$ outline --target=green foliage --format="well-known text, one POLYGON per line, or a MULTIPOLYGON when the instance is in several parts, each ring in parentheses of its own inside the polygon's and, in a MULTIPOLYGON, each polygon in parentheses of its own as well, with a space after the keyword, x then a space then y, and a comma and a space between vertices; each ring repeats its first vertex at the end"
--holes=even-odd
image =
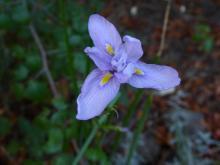
POLYGON ((27 67, 31 72, 35 72, 39 71, 39 70, 41 67, 42 66, 40 56, 37 54, 26 54, 25 63, 27 67))
POLYGON ((12 124, 10 123, 12 122, 8 121, 10 120, 4 117, 0 117, 0 136, 5 136, 10 132, 12 124))
POLYGON ((44 101, 48 97, 50 92, 49 93, 48 85, 44 82, 37 81, 31 80, 30 80, 27 85, 27 88, 25 90, 26 98, 27 98, 35 102, 40 102, 44 101))
POLYGON ((44 132, 42 132, 40 128, 35 125, 32 125, 27 119, 21 118, 20 118, 18 122, 19 128, 20 133, 23 135, 22 140, 23 145, 25 145, 25 147, 27 150, 30 156, 34 158, 41 158, 43 156, 43 152, 42 147, 43 149, 44 139, 45 137, 44 132))
MULTIPOLYGON (((102 0, 93 0, 84 2, 67 0, 54 2, 46 1, 20 0, 15 2, 9 1, 2 1, 0 8, 3 12, 0 13, 0 33, 1 37, 0 42, 4 56, 2 56, 0 76, 2 81, 0 87, 2 93, 6 93, 5 103, 11 102, 9 108, 15 119, 13 123, 8 117, 0 116, 0 135, 7 143, 5 147, 8 153, 15 159, 25 153, 22 164, 26 165, 39 165, 47 163, 58 165, 68 165, 78 161, 84 157, 88 163, 107 165, 111 165, 111 159, 103 148, 97 144, 102 142, 94 142, 96 138, 102 140, 103 133, 107 133, 112 130, 118 133, 122 133, 121 127, 116 125, 111 125, 101 126, 107 121, 107 116, 110 118, 115 115, 116 111, 113 107, 121 94, 120 94, 111 102, 109 111, 111 115, 102 116, 99 120, 85 123, 75 120, 75 115, 76 111, 74 103, 78 92, 78 86, 82 86, 82 81, 91 69, 92 63, 83 52, 84 46, 93 46, 87 30, 89 15, 99 11, 103 4, 102 0), (60 97, 53 98, 43 67, 39 49, 30 32, 29 27, 30 22, 34 25, 46 52, 50 71, 56 82, 56 85, 59 91, 64 90, 60 97), (76 141, 76 147, 72 144, 76 141), (70 93, 64 91, 71 91, 71 95, 70 93)), ((127 104, 129 100, 127 97, 127 104)))
POLYGON ((52 101, 53 106, 57 109, 61 111, 62 111, 66 110, 68 106, 64 99, 65 98, 60 97, 58 98, 54 98, 52 101))
MULTIPOLYGON (((79 121, 75 119, 76 109, 76 99, 83 81, 94 65, 83 51, 85 47, 93 45, 88 33, 88 19, 90 14, 102 12, 106 14, 110 11, 104 12, 102 10, 105 1, 99 0, 62 0, 56 1, 14 0, 0 0, 0 89, 1 93, 0 98, 0 160, 5 157, 11 159, 16 163, 26 165, 43 165, 47 164, 58 165, 62 165, 79 164, 80 160, 84 164, 92 164, 108 165, 112 164, 112 158, 120 147, 118 146, 124 145, 124 136, 130 133, 133 135, 123 149, 123 161, 127 160, 127 164, 131 163, 136 154, 141 133, 145 125, 144 122, 148 116, 148 111, 152 102, 151 96, 147 100, 143 100, 144 90, 135 91, 127 87, 123 87, 122 91, 129 90, 129 95, 119 93, 109 106, 108 110, 101 117, 88 121, 79 121), (34 26, 42 44, 48 60, 49 69, 55 82, 56 87, 59 93, 59 97, 54 97, 51 91, 43 66, 41 54, 42 53, 30 30, 30 23, 34 26), (127 112, 119 112, 121 105, 127 112), (120 104, 116 104, 119 99, 120 96, 120 104), (140 110, 138 116, 136 109, 140 110), (5 153, 1 152, 5 149, 5 153)), ((192 147, 193 140, 185 132, 185 128, 182 124, 184 118, 176 116, 168 127, 173 134, 174 139, 174 143, 177 147, 171 149, 176 151, 176 159, 179 164, 202 164, 198 160, 207 164, 203 158, 201 160, 193 156, 193 152, 197 152, 200 155, 208 153, 208 144, 215 146, 220 145, 209 137, 201 138, 197 138, 196 147, 192 147)), ((195 27, 192 39, 198 45, 200 50, 206 53, 210 53, 214 46, 214 38, 212 32, 212 28, 206 24, 198 24, 195 27)), ((132 21, 137 17, 131 18, 123 17, 122 24, 139 23, 144 21, 132 21)), ((155 57, 152 63, 159 63, 160 57, 155 57)), ((195 125, 195 120, 189 125, 195 125)), ((175 160, 171 159, 170 159, 174 165, 175 160)), ((110 9, 116 7, 109 5, 110 9)), ((161 123, 161 117, 157 122, 161 123)))
POLYGON ((86 71, 86 65, 87 65, 85 57, 83 53, 77 52, 75 55, 75 59, 74 64, 75 68, 81 73, 83 74, 84 73, 85 75, 86 71))
MULTIPOLYGON (((101 146, 101 141, 105 134, 111 131, 115 133, 123 133, 122 128, 117 125, 107 124, 103 126, 106 121, 116 115, 117 107, 113 107, 118 100, 121 93, 110 104, 108 113, 97 120, 84 122, 75 120, 76 106, 75 101, 79 91, 78 87, 82 85, 83 80, 90 71, 93 65, 83 51, 86 46, 92 46, 92 42, 88 34, 88 17, 93 13, 99 12, 103 5, 103 1, 99 0, 79 1, 81 0, 53 1, 47 1, 21 0, 15 1, 5 0, 0 2, 0 48, 1 53, 0 68, 0 72, 1 110, 2 106, 7 109, 6 113, 0 114, 0 139, 9 155, 16 161, 22 159, 21 164, 28 165, 41 165, 45 164, 64 165, 72 164, 73 161, 77 162, 84 158, 86 162, 96 164, 111 165, 111 158, 107 153, 105 148, 101 146), (53 97, 46 75, 44 71, 41 56, 41 52, 30 31, 29 24, 34 26, 47 55, 48 63, 52 76, 55 81, 60 97, 53 97), (100 141, 93 140, 100 139, 100 141)), ((137 104, 128 109, 133 111, 127 119, 127 123, 134 113, 137 104)), ((130 99, 124 95, 123 103, 129 103, 130 99)), ((141 97, 138 97, 137 102, 139 102, 141 97)))
POLYGON ((21 83, 14 83, 12 87, 11 88, 11 89, 17 100, 22 100, 20 99, 24 98, 24 85, 21 83))
POLYGON ((55 165, 67 165, 71 164, 71 163, 73 160, 73 156, 70 154, 68 154, 64 153, 59 155, 54 159, 52 164, 55 165))
POLYGON ((89 148, 86 152, 85 154, 88 160, 91 160, 93 162, 99 162, 103 165, 109 165, 112 163, 108 160, 108 156, 107 155, 102 149, 98 148, 89 148))
POLYGON ((12 155, 13 155, 13 156, 17 154, 21 147, 21 144, 19 142, 15 140, 11 140, 9 144, 6 146, 8 147, 6 147, 8 152, 12 155))
POLYGON ((46 144, 44 150, 45 148, 46 153, 50 153, 49 154, 60 152, 62 150, 63 144, 64 139, 63 132, 60 128, 51 128, 49 131, 48 140, 46 144))
POLYGON ((14 75, 15 80, 19 81, 23 80, 27 78, 29 72, 28 68, 23 65, 19 65, 21 66, 17 66, 19 67, 15 70, 14 75))
POLYGON ((195 32, 193 36, 192 36, 194 41, 200 44, 199 50, 200 49, 202 51, 207 52, 205 53, 210 53, 212 51, 214 44, 214 40, 212 35, 211 34, 211 29, 208 25, 204 24, 197 24, 199 25, 195 26, 195 32))
POLYGON ((7 29, 11 27, 12 25, 12 20, 11 19, 7 14, 1 13, 0 16, 0 29, 7 29))
POLYGON ((30 22, 30 17, 29 13, 24 5, 19 5, 15 6, 15 7, 12 12, 12 18, 16 23, 21 24, 28 24, 29 20, 30 22))
POLYGON ((1 101, 9 110, 7 114, 13 115, 12 119, 4 114, 0 116, 0 138, 5 142, 4 146, 8 153, 15 159, 24 153, 26 153, 22 164, 34 165, 36 164, 41 165, 48 161, 52 164, 59 165, 71 164, 73 157, 72 141, 86 138, 92 127, 91 123, 84 125, 79 134, 79 123, 74 118, 76 110, 73 101, 78 93, 72 88, 73 80, 71 77, 81 76, 81 80, 74 83, 80 85, 82 81, 90 68, 90 63, 83 52, 85 45, 91 45, 91 41, 88 35, 87 26, 88 16, 92 13, 97 12, 100 8, 103 2, 99 0, 86 3, 82 3, 78 1, 62 1, 56 2, 27 0, 9 1, 5 0, 0 2, 0 46, 1 50, 0 71, 0 90, 5 96, 1 101), (67 91, 71 91, 71 95, 67 94, 57 98, 53 98, 46 76, 43 70, 43 66, 40 52, 30 32, 29 27, 30 22, 34 25, 47 54, 49 68, 56 83, 57 88, 67 91), (62 84, 62 80, 66 81, 66 84, 62 84))
POLYGON ((28 160, 24 160, 23 165, 43 165, 45 164, 41 161, 37 160, 27 159, 28 160))
POLYGON ((27 58, 25 51, 25 49, 19 45, 15 45, 11 48, 11 52, 14 57, 19 60, 24 60, 25 58, 26 56, 27 58))
POLYGON ((202 47, 203 50, 208 53, 212 51, 214 43, 214 41, 212 37, 207 37, 209 38, 205 38, 207 39, 203 42, 202 47))

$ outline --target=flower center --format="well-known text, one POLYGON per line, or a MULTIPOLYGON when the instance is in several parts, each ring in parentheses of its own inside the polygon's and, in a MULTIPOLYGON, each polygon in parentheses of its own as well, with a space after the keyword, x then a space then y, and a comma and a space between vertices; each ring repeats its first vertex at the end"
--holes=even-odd
POLYGON ((115 70, 113 71, 119 72, 123 71, 127 65, 127 55, 124 51, 118 50, 113 58, 112 58, 111 62, 112 68, 115 70))
POLYGON ((116 71, 119 72, 123 71, 127 64, 125 59, 121 58, 119 59, 115 58, 117 59, 112 59, 111 64, 112 64, 112 68, 116 71))

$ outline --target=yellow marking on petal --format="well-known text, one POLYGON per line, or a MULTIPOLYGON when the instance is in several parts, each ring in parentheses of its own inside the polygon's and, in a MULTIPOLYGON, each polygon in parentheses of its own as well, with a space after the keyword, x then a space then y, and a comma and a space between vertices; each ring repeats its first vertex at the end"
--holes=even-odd
POLYGON ((144 75, 144 73, 141 69, 135 68, 135 74, 140 75, 144 75))
POLYGON ((105 74, 100 82, 101 87, 102 86, 108 83, 109 81, 113 76, 113 74, 112 74, 108 72, 108 73, 105 74))
POLYGON ((108 54, 113 55, 114 54, 114 50, 112 46, 110 44, 106 44, 106 50, 108 54))

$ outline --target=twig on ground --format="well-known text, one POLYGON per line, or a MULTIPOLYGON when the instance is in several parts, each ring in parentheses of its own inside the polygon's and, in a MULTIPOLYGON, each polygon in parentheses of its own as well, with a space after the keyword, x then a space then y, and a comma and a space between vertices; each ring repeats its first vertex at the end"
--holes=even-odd
MULTIPOLYGON (((73 147, 73 150, 74 148, 77 154, 81 151, 80 150, 77 144, 76 140, 72 139, 74 140, 71 140, 71 143, 73 147)), ((87 164, 86 163, 84 159, 83 159, 81 159, 79 163, 81 165, 87 164)))
POLYGON ((39 72, 35 74, 32 78, 32 79, 36 79, 40 77, 44 72, 44 69, 39 70, 41 71, 37 71, 39 72))
POLYGON ((48 80, 49 84, 50 87, 54 97, 58 97, 59 95, 59 94, 56 88, 55 83, 53 79, 50 71, 48 65, 47 57, 46 52, 44 48, 36 31, 35 27, 31 24, 30 23, 29 28, 34 39, 36 44, 37 45, 41 55, 43 65, 43 69, 45 73, 48 80))
POLYGON ((73 147, 73 148, 76 152, 77 154, 79 151, 79 149, 77 144, 74 138, 72 141, 71 139, 71 143, 73 147))
POLYGON ((163 26, 161 37, 160 46, 158 51, 157 54, 158 57, 161 57, 162 53, 164 49, 165 44, 165 40, 167 28, 168 23, 169 19, 170 12, 171 6, 171 4, 172 0, 166 0, 168 1, 167 4, 165 13, 164 17, 164 21, 163 26))

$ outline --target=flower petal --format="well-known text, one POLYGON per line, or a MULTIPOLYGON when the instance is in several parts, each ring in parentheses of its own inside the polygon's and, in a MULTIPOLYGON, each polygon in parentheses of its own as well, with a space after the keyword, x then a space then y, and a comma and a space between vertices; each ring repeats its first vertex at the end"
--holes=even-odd
POLYGON ((100 49, 104 51, 106 51, 106 46, 112 46, 113 50, 116 50, 120 45, 122 41, 121 42, 121 38, 118 32, 112 23, 111 23, 103 17, 97 14, 94 14, 90 16, 88 26, 90 36, 92 39, 95 46, 100 49))
POLYGON ((111 61, 112 57, 111 56, 106 54, 107 53, 104 53, 100 50, 95 47, 89 48, 91 47, 86 47, 88 48, 85 48, 84 52, 87 53, 87 54, 94 62, 99 69, 104 71, 106 70, 110 70, 112 69, 111 65, 111 61))
POLYGON ((136 62, 143 54, 143 52, 140 40, 137 39, 133 37, 127 35, 123 37, 123 41, 125 42, 123 45, 124 48, 126 53, 128 54, 128 57, 127 61, 130 62, 136 62))
POLYGON ((133 76, 129 79, 128 83, 133 86, 139 88, 151 88, 159 90, 165 90, 176 86, 180 84, 180 79, 176 70, 168 66, 164 66, 152 64, 146 64, 142 62, 138 61, 139 62, 135 63, 135 68, 139 69, 144 72, 142 73, 144 74, 137 75, 139 74, 133 74, 133 76))
POLYGON ((99 115, 103 112, 107 105, 112 101, 119 91, 120 84, 113 76, 109 81, 109 82, 102 86, 101 87, 100 82, 104 75, 104 73, 98 69, 95 69, 89 74, 84 83, 80 94, 77 99, 77 105, 78 105, 76 118, 80 120, 87 120, 99 115))

